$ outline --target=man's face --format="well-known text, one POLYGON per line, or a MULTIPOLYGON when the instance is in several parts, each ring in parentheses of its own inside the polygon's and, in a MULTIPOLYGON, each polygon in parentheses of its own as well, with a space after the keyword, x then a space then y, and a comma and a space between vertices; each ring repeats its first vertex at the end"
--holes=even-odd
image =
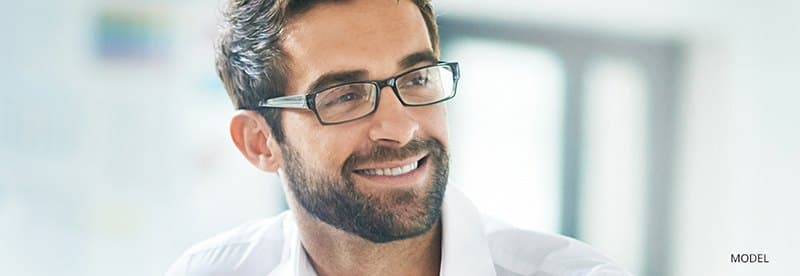
MULTIPOLYGON (((446 117, 443 104, 418 107, 404 107, 389 87, 384 87, 377 110, 368 117, 342 124, 322 126, 312 112, 300 110, 283 110, 282 118, 287 140, 280 146, 283 158, 282 176, 300 206, 321 221, 374 242, 386 242, 423 234, 438 222, 448 169, 446 117)), ((292 20, 287 26, 283 44, 290 61, 289 95, 303 94, 315 89, 349 81, 385 79, 410 69, 434 63, 435 56, 422 15, 414 4, 406 0, 365 0, 342 3, 320 4, 292 20)))

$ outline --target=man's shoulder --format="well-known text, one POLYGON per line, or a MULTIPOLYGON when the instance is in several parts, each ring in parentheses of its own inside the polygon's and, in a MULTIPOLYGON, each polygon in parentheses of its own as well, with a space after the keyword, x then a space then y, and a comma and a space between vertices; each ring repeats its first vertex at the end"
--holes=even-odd
POLYGON ((620 267, 611 259, 584 242, 564 236, 522 229, 513 227, 488 217, 484 217, 486 224, 486 236, 498 275, 585 275, 589 276, 610 275, 631 275, 620 267))
POLYGON ((174 262, 167 273, 168 276, 189 276, 226 275, 230 273, 236 273, 236 275, 265 275, 280 262, 282 249, 285 243, 283 232, 285 219, 287 212, 274 217, 246 223, 191 246, 174 262))

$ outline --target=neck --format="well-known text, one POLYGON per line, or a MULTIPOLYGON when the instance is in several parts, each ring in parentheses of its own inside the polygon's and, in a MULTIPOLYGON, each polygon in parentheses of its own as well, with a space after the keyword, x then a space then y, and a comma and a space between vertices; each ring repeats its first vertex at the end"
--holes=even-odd
POLYGON ((313 267, 319 276, 338 275, 439 275, 441 252, 441 223, 437 223, 431 230, 422 235, 412 238, 385 243, 374 243, 349 233, 339 230, 314 218, 301 207, 294 210, 302 243, 313 267))

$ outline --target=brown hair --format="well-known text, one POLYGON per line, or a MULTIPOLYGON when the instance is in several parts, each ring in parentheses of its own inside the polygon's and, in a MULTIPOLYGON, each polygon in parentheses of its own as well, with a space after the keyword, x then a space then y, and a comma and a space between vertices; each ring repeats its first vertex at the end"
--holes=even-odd
MULTIPOLYGON (((229 0, 223 11, 223 20, 216 47, 216 69, 234 106, 238 109, 255 109, 259 101, 284 95, 287 84, 287 64, 284 51, 281 46, 282 32, 289 19, 302 13, 321 3, 338 1, 336 0, 229 0)), ((438 31, 430 0, 410 0, 416 5, 423 16, 434 51, 438 53, 439 45, 438 31)), ((280 113, 278 109, 266 108, 257 108, 270 127, 277 142, 282 143, 285 137, 280 121, 280 113)))

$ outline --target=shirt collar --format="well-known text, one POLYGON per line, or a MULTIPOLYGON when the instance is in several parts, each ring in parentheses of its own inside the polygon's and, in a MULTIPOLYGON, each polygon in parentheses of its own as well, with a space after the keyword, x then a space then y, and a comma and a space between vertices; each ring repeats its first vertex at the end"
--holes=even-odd
POLYGON ((474 205, 458 190, 449 185, 446 193, 442 211, 443 234, 442 243, 442 257, 440 275, 444 276, 465 275, 496 275, 490 251, 481 216, 474 205))
POLYGON ((267 276, 317 276, 316 272, 311 264, 299 238, 299 233, 293 211, 288 211, 283 222, 283 240, 282 257, 280 262, 276 268, 271 271, 267 276))
MULTIPOLYGON (((496 275, 481 217, 474 205, 459 191, 450 185, 446 192, 442 208, 442 249, 440 275, 445 276, 496 275)), ((269 276, 295 275, 300 276, 317 276, 300 241, 296 223, 293 212, 289 212, 284 223, 284 235, 285 241, 281 263, 269 276)))

